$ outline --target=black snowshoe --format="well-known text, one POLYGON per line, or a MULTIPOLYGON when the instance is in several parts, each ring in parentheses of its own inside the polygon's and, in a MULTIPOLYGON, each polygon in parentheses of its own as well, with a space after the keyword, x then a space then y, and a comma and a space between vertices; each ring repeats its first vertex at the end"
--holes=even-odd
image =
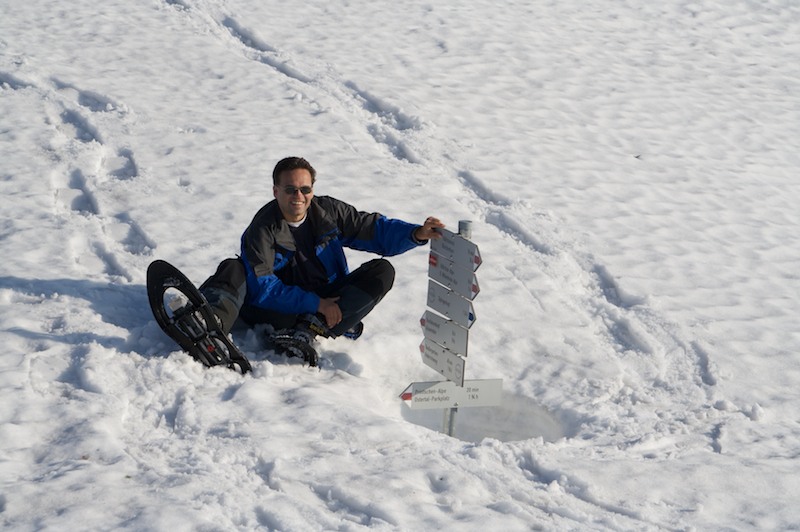
POLYGON ((196 360, 208 367, 222 365, 245 374, 252 369, 250 363, 241 351, 231 342, 221 328, 214 313, 204 297, 185 275, 172 265, 162 260, 156 260, 149 265, 147 272, 147 285, 148 297, 151 309, 158 324, 182 349, 196 360), (165 304, 165 299, 171 298, 180 304, 165 304))
MULTIPOLYGON (((282 354, 287 356, 301 358, 312 367, 318 366, 319 357, 314 345, 316 336, 331 338, 335 336, 324 322, 324 318, 318 314, 306 314, 301 316, 294 328, 282 329, 271 332, 266 335, 267 348, 273 349, 277 354, 282 354)), ((363 323, 359 322, 358 324, 341 335, 351 340, 356 340, 363 333, 363 323)))
POLYGON ((310 314, 299 316, 297 324, 292 328, 276 330, 267 334, 266 339, 267 347, 272 349, 278 354, 282 354, 287 356, 301 358, 312 367, 318 366, 319 357, 314 345, 316 336, 331 337, 330 331, 319 316, 310 314))
POLYGON ((300 358, 312 367, 318 367, 319 357, 317 352, 313 345, 314 341, 314 336, 306 331, 294 329, 281 329, 268 334, 266 338, 266 347, 273 350, 277 354, 300 358))

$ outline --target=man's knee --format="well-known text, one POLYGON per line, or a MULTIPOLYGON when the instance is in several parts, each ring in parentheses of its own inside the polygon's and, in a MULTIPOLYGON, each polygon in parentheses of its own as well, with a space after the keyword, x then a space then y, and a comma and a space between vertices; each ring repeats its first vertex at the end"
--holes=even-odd
POLYGON ((370 277, 374 279, 381 288, 381 292, 385 294, 392 288, 395 277, 395 270, 391 263, 385 259, 381 258, 370 261, 369 265, 370 277))
POLYGON ((208 279, 201 285, 200 290, 204 290, 209 287, 226 290, 230 292, 238 293, 246 283, 246 274, 244 266, 241 260, 237 258, 229 258, 222 261, 219 265, 215 274, 208 279))

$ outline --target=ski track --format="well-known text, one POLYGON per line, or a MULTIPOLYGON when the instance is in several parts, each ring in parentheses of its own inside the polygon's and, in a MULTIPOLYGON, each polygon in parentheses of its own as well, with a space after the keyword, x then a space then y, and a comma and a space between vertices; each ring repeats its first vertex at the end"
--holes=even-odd
POLYGON ((313 73, 309 74, 296 64, 301 62, 263 39, 239 21, 233 14, 221 13, 209 6, 193 7, 183 2, 168 0, 167 4, 190 16, 195 16, 205 21, 210 27, 211 32, 244 56, 273 70, 286 78, 303 96, 316 112, 324 112, 331 101, 357 118, 376 142, 384 147, 398 160, 412 164, 421 164, 424 160, 404 137, 423 130, 424 126, 418 117, 406 113, 396 106, 358 86, 355 82, 338 78, 329 72, 315 71, 313 66, 309 67, 313 73), (327 102, 320 102, 320 96, 327 102))
MULTIPOLYGON (((103 124, 124 128, 130 117, 126 106, 103 94, 82 88, 55 77, 37 81, 25 81, 0 71, 0 81, 6 89, 28 91, 42 102, 51 139, 40 147, 54 162, 47 182, 52 198, 52 215, 64 248, 64 255, 57 258, 62 278, 50 280, 0 277, 0 287, 10 289, 21 304, 47 308, 32 311, 59 317, 45 320, 41 327, 15 327, 10 330, 25 339, 31 347, 30 364, 38 364, 40 360, 53 361, 45 354, 62 343, 72 346, 68 355, 69 365, 57 379, 66 388, 77 382, 75 390, 95 391, 80 377, 91 345, 99 345, 119 352, 136 348, 138 330, 147 328, 147 318, 137 313, 138 306, 130 303, 140 298, 143 286, 132 284, 144 276, 138 271, 157 246, 136 221, 131 218, 127 205, 119 205, 119 185, 137 180, 139 173, 133 150, 127 146, 117 146, 103 124), (109 324, 108 330, 87 330, 80 317, 85 311, 87 324, 93 322, 88 313, 100 315, 103 322, 109 324)), ((32 389, 47 389, 43 385, 32 389)))
POLYGON ((31 87, 34 86, 22 80, 10 73, 2 71, 0 71, 0 87, 10 90, 19 90, 31 87))
POLYGON ((125 106, 104 95, 80 88, 56 78, 51 78, 55 90, 39 89, 49 97, 51 122, 56 132, 50 147, 53 158, 61 162, 51 178, 54 187, 55 211, 63 215, 77 215, 83 218, 81 233, 72 237, 71 250, 75 264, 91 263, 86 253, 100 261, 102 273, 113 279, 122 279, 130 283, 137 277, 126 264, 125 255, 148 255, 155 245, 136 222, 132 220, 126 210, 119 212, 105 212, 103 195, 114 190, 115 182, 137 179, 139 172, 133 151, 128 147, 115 147, 111 141, 106 140, 95 120, 96 115, 111 115, 124 122, 128 113, 125 106))

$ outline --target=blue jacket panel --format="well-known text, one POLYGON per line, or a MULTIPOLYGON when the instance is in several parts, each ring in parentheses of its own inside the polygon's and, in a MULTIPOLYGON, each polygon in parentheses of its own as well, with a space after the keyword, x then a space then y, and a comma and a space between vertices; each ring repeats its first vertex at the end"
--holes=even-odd
MULTIPOLYGON (((247 273, 247 304, 278 312, 296 314, 317 312, 320 299, 317 294, 292 284, 296 246, 288 225, 282 215, 276 201, 271 201, 258 212, 242 237, 242 257, 247 273)), ((325 270, 329 284, 347 275, 349 271, 344 251, 345 247, 386 256, 398 255, 421 244, 413 238, 413 231, 420 226, 396 219, 391 219, 377 213, 358 212, 353 206, 327 196, 313 197, 305 223, 311 223, 314 231, 315 253, 325 270)))

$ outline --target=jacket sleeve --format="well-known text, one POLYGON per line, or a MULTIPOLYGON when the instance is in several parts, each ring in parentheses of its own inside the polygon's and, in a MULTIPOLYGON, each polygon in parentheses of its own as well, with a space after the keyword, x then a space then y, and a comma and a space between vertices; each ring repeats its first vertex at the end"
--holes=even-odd
POLYGON ((350 248, 374 253, 384 256, 391 256, 400 254, 426 243, 416 241, 413 236, 414 231, 420 226, 397 219, 388 218, 378 213, 367 213, 359 211, 354 207, 341 201, 330 199, 333 203, 332 211, 337 219, 337 223, 342 233, 342 245, 350 248))

